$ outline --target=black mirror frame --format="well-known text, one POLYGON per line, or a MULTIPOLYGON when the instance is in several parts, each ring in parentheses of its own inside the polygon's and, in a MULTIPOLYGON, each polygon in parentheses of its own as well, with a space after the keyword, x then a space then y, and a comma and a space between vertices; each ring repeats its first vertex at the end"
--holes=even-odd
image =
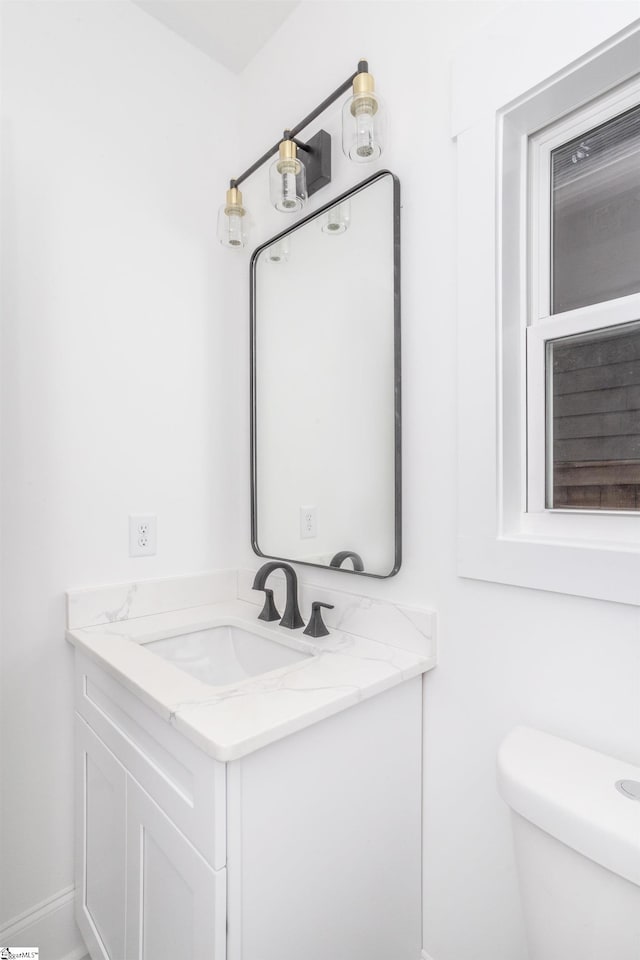
POLYGON ((402 563, 402 490, 401 423, 401 291, 400 182, 397 176, 388 170, 382 170, 358 184, 271 238, 254 250, 250 262, 250 433, 251 467, 250 475, 251 489, 251 542, 254 553, 261 558, 273 559, 302 564, 324 570, 334 570, 343 573, 380 579, 387 579, 397 574, 402 563), (388 176, 392 178, 393 190, 394 305, 394 444, 395 466, 394 472, 395 500, 395 552, 393 569, 387 574, 377 574, 321 564, 263 553, 258 545, 257 488, 256 381, 256 261, 261 252, 282 238, 294 232, 308 222, 318 217, 335 205, 353 196, 377 181, 388 176))

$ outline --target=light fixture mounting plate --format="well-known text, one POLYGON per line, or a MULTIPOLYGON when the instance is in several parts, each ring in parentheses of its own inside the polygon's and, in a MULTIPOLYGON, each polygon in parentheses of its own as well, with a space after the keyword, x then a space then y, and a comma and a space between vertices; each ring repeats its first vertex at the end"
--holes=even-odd
POLYGON ((331 182, 331 136, 327 131, 321 130, 305 143, 307 149, 303 151, 302 158, 305 164, 308 196, 312 196, 315 192, 331 182))

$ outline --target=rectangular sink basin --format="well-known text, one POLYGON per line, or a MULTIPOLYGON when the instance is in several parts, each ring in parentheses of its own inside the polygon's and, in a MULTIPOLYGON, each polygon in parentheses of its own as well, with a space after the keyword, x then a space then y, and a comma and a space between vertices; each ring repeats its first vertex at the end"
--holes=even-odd
POLYGON ((291 648, 268 638, 233 625, 222 625, 190 633, 149 642, 144 645, 150 652, 173 663, 180 669, 207 684, 217 686, 236 683, 307 659, 311 654, 291 648))

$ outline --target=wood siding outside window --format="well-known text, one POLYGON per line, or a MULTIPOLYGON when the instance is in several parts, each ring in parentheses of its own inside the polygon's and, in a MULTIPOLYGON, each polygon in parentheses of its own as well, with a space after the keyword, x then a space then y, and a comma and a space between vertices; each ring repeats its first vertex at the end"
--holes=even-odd
POLYGON ((551 366, 553 453, 553 507, 560 508, 619 510, 640 510, 640 324, 632 324, 607 331, 551 343, 548 362, 551 366))

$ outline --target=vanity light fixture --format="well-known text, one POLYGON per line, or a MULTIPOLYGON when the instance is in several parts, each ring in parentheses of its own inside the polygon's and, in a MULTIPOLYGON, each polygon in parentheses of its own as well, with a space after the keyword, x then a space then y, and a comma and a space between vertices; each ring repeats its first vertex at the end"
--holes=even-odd
POLYGON ((277 210, 286 213, 296 212, 302 209, 307 198, 306 177, 305 167, 297 155, 297 145, 293 140, 285 139, 280 143, 278 158, 270 167, 270 193, 271 201, 277 210))
MULTIPOLYGON (((237 178, 231 179, 225 202, 220 209, 218 220, 218 238, 224 246, 237 249, 246 246, 248 230, 248 218, 239 186, 273 156, 279 154, 270 171, 270 191, 272 203, 280 212, 296 212, 301 210, 307 198, 331 181, 331 136, 322 129, 305 143, 298 139, 298 134, 352 87, 353 95, 343 108, 343 148, 346 155, 359 162, 376 160, 382 152, 382 129, 383 117, 381 102, 375 93, 373 77, 369 74, 367 61, 361 59, 355 72, 293 128, 285 130, 281 139, 237 178)), ((346 219, 329 228, 328 232, 344 232, 348 226, 349 220, 348 213, 346 219)))
POLYGON ((353 96, 343 105, 342 122, 342 133, 343 153, 355 162, 370 162, 379 158, 383 150, 384 121, 385 117, 382 102, 375 92, 374 78, 367 70, 359 71, 353 79, 353 96))

